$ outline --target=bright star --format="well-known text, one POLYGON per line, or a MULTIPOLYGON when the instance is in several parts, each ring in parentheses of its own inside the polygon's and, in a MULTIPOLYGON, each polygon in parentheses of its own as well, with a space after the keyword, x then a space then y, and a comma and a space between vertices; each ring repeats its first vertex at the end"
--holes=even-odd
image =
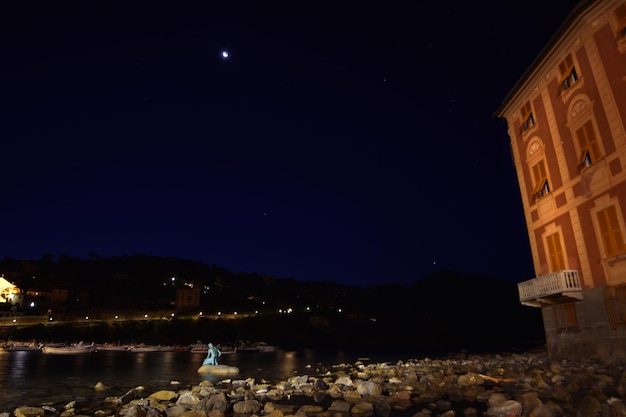
POLYGON ((224 50, 223 52, 222 50, 222 56, 225 60, 226 59, 230 56, 229 55, 228 51, 224 50))

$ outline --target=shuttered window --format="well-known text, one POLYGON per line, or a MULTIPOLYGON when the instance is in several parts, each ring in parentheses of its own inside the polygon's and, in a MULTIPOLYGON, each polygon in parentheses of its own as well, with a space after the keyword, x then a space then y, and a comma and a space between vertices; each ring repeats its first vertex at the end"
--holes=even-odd
POLYGON ((546 195, 550 192, 545 165, 543 160, 541 160, 532 167, 533 177, 535 184, 532 195, 536 198, 541 198, 546 195))
POLYGON ((546 240, 548 255, 550 262, 551 271, 557 271, 564 270, 565 268, 564 254, 562 248, 560 237, 560 234, 557 232, 547 236, 546 240))
POLYGON ((597 212, 597 216, 605 257, 611 257, 619 255, 626 252, 626 244, 624 241, 624 234, 621 228, 618 220, 616 206, 612 205, 605 209, 597 212))
POLYGON ((575 132, 579 147, 581 151, 579 163, 581 167, 589 166, 598 161, 601 156, 599 145, 595 132, 592 121, 590 120, 575 132))
POLYGON ((568 54, 564 60, 559 64, 559 72, 561 76, 560 89, 562 92, 567 90, 571 87, 578 81, 578 77, 571 54, 568 54))
POLYGON ((530 101, 529 101, 521 108, 522 131, 525 132, 529 130, 533 127, 534 127, 535 123, 531 108, 530 101))

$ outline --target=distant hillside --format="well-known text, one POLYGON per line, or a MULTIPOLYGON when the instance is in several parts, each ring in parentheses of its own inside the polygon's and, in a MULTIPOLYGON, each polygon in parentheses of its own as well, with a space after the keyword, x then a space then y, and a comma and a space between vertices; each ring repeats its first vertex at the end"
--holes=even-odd
MULTIPOLYGON (((237 338, 264 341, 282 346, 344 348, 352 346, 385 349, 391 344, 401 349, 440 350, 444 349, 505 350, 542 342, 544 336, 540 310, 523 306, 519 302, 516 285, 493 277, 461 274, 451 271, 438 271, 418 281, 409 287, 393 284, 363 288, 331 282, 301 282, 294 279, 281 279, 255 274, 235 273, 214 265, 208 266, 196 261, 134 255, 129 257, 80 259, 61 256, 57 262, 49 258, 34 261, 19 261, 5 258, 0 265, 0 272, 12 274, 20 287, 65 287, 81 293, 81 302, 63 306, 66 312, 81 315, 108 308, 162 309, 171 307, 177 289, 192 283, 203 290, 199 308, 207 312, 220 310, 246 312, 259 311, 258 317, 230 320, 184 322, 184 317, 154 326, 144 325, 120 326, 98 330, 75 339, 84 340, 100 337, 123 339, 130 334, 137 340, 180 343, 190 343, 199 338, 216 338, 223 342, 233 341, 237 338), (290 314, 278 313, 290 309, 290 314)), ((63 339, 70 339, 73 331, 87 331, 63 327, 63 339)), ((37 333, 41 335, 53 330, 40 328, 37 333)))

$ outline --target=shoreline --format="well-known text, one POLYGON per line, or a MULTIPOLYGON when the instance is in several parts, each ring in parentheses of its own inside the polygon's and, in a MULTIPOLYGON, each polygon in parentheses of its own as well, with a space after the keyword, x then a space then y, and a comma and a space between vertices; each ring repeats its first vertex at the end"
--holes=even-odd
POLYGON ((214 382, 199 378, 200 382, 184 388, 172 381, 170 390, 147 392, 140 387, 129 388, 125 393, 114 393, 104 384, 98 383, 94 388, 105 396, 106 407, 94 409, 89 404, 73 401, 60 407, 41 404, 34 398, 30 405, 7 410, 0 409, 0 417, 34 417, 46 415, 69 417, 80 415, 99 417, 112 416, 134 417, 152 413, 158 417, 187 417, 192 410, 195 417, 225 417, 235 414, 266 415, 273 417, 319 415, 408 416, 440 415, 453 411, 456 415, 521 416, 540 415, 570 415, 591 416, 603 410, 603 415, 622 415, 626 410, 626 365, 620 362, 608 364, 585 358, 575 361, 551 362, 544 351, 523 353, 484 354, 480 355, 459 353, 445 357, 401 360, 394 362, 369 362, 364 358, 353 363, 334 364, 314 370, 310 374, 296 376, 280 381, 257 381, 246 375, 232 375, 214 382))

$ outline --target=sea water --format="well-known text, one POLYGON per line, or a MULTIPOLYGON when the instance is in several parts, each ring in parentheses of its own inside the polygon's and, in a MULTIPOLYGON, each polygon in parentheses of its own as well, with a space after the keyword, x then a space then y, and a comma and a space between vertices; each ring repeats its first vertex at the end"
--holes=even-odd
MULTIPOLYGON (((65 355, 44 354, 40 352, 10 351, 0 351, 0 413, 12 411, 16 407, 49 405, 63 412, 63 406, 73 401, 77 402, 77 408, 87 413, 107 408, 106 398, 119 396, 136 387, 144 386, 146 396, 158 390, 179 390, 196 385, 204 379, 216 382, 226 377, 198 374, 197 370, 202 364, 205 354, 184 351, 164 352, 150 352, 100 351, 87 354, 65 355), (94 388, 100 382, 109 388, 103 392, 94 388)), ((276 383, 297 375, 317 376, 336 365, 354 363, 359 359, 359 355, 343 352, 322 352, 310 350, 288 351, 279 349, 271 353, 239 353, 222 355, 219 363, 239 368, 240 374, 226 378, 239 379, 253 378, 258 382, 276 383)), ((381 354, 377 357, 360 358, 365 360, 390 361, 408 359, 381 354)))

